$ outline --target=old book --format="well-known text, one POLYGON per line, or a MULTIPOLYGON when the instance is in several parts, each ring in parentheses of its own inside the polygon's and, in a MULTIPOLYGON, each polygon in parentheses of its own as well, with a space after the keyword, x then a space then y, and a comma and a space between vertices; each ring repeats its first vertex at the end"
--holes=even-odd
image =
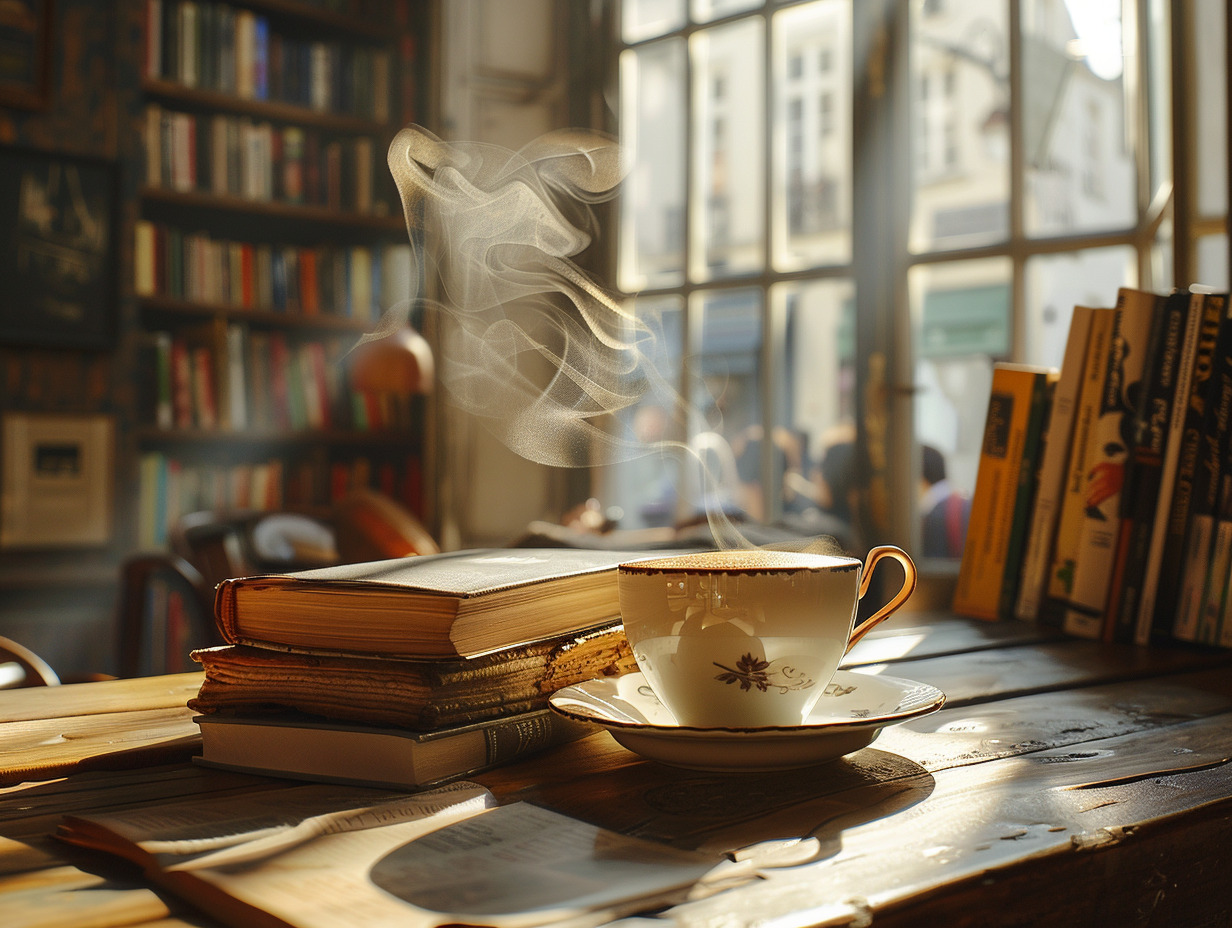
POLYGON ((479 549, 345 565, 284 574, 235 578, 219 584, 216 597, 216 620, 224 640, 233 643, 269 643, 319 649, 416 658, 467 657, 585 630, 613 619, 619 614, 615 570, 621 562, 645 556, 645 552, 525 548, 521 549, 479 549))
POLYGON ((1079 537, 1072 584, 1063 622, 1065 632, 1093 639, 1103 637, 1107 602, 1116 554, 1122 495, 1133 439, 1134 427, 1141 405, 1146 358, 1156 318, 1161 318, 1163 298, 1146 291, 1121 287, 1117 297, 1115 327, 1102 389, 1099 393, 1086 458, 1079 537))
POLYGON ((967 535, 953 605, 954 612, 979 618, 994 619, 1011 616, 1021 564, 1021 544, 1027 530, 1032 503, 1031 476, 1036 471, 1055 371, 1035 366, 1000 363, 995 367, 967 535))
POLYGON ((1015 613, 1018 618, 1032 621, 1037 618, 1047 579, 1067 461, 1073 430, 1074 417, 1093 311, 1091 307, 1075 306, 1073 312, 1059 379, 1054 390, 1043 455, 1027 536, 1015 613))
POLYGON ((447 924, 485 925, 500 928, 554 923, 597 924, 678 902, 721 861, 716 854, 681 849, 605 829, 523 801, 497 806, 492 794, 466 780, 414 794, 330 784, 311 784, 134 806, 115 811, 66 815, 57 830, 59 839, 136 863, 152 883, 194 904, 224 924, 324 928, 361 923, 423 928, 447 924))
POLYGON ((251 715, 216 714, 196 717, 202 736, 202 753, 197 759, 208 766, 289 778, 393 788, 414 788, 495 767, 599 731, 598 726, 566 718, 547 707, 470 724, 423 732, 327 720, 299 714, 251 715))
POLYGON ((1045 595, 1039 619, 1047 625, 1062 626, 1071 595, 1086 507, 1086 473, 1099 407, 1110 359, 1116 324, 1117 310, 1110 308, 1094 309, 1083 368, 1083 378, 1079 390, 1071 443, 1067 460, 1045 595))
POLYGON ((200 712, 229 711, 249 712, 272 707, 292 709, 329 718, 421 730, 429 730, 545 707, 549 696, 560 688, 587 680, 631 672, 637 667, 620 625, 609 625, 591 631, 464 659, 415 661, 233 645, 196 650, 192 656, 204 667, 205 679, 189 706, 200 712))

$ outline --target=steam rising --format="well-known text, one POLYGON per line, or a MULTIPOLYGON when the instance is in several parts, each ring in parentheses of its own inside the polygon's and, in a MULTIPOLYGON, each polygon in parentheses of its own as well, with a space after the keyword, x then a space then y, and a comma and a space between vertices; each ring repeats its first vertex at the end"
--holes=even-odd
MULTIPOLYGON (((596 284, 570 259, 590 245, 594 221, 590 206, 613 197, 624 172, 618 145, 607 137, 584 130, 555 130, 516 152, 486 143, 447 143, 416 125, 397 134, 387 155, 414 244, 417 217, 422 216, 427 261, 433 265, 441 285, 441 299, 426 307, 436 312, 441 341, 440 380, 454 402, 477 417, 511 449, 529 460, 554 467, 610 464, 682 444, 666 441, 644 444, 630 435, 615 434, 613 414, 635 405, 648 392, 679 404, 678 392, 649 361, 655 333, 596 284)), ((750 546, 722 512, 707 512, 716 541, 721 547, 750 546)), ((381 338, 407 322, 411 305, 391 308, 367 340, 381 338)))

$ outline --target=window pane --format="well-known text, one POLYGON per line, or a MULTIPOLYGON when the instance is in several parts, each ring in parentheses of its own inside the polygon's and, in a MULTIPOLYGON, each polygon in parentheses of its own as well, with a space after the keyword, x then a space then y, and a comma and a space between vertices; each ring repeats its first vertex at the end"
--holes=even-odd
POLYGON ((644 364, 662 379, 662 385, 657 385, 652 378, 643 378, 629 385, 634 389, 644 390, 641 400, 633 407, 620 411, 618 433, 646 448, 647 454, 602 469, 596 476, 602 488, 598 493, 607 505, 617 507, 624 512, 619 521, 620 527, 629 529, 668 526, 675 522, 680 465, 678 453, 662 443, 681 439, 684 431, 674 425, 684 340, 683 301, 675 296, 633 302, 633 311, 655 334, 653 340, 643 342, 644 364))
POLYGON ((1170 0, 1147 0, 1146 40, 1148 60, 1145 80, 1147 93, 1150 159, 1150 199, 1172 182, 1171 105, 1170 0))
POLYGON ((781 359, 773 371, 775 398, 772 471, 764 482, 770 489, 770 497, 778 501, 782 521, 811 534, 833 535, 851 551, 857 548, 851 529, 851 454, 855 415, 855 324, 854 285, 845 279, 779 285, 773 292, 775 357, 781 359))
POLYGON ((622 142, 632 167, 622 187, 619 285, 627 292, 653 287, 676 285, 683 282, 685 199, 685 47, 682 40, 668 40, 625 52, 621 60, 622 110, 622 142))
POLYGON ((1230 290, 1229 273, 1229 250, 1228 237, 1224 235, 1210 235, 1199 238, 1196 245, 1198 282, 1220 291, 1230 290))
POLYGON ((621 26, 623 39, 627 42, 635 42, 664 34, 685 25, 685 0, 623 0, 621 26))
POLYGON ((694 304, 699 322, 691 355, 693 361, 689 445, 715 478, 708 484, 697 465, 690 461, 685 492, 695 514, 720 504, 726 511, 745 511, 747 485, 742 478, 749 463, 737 460, 737 449, 746 453, 750 427, 759 426, 762 420, 761 381, 762 312, 763 298, 760 290, 746 288, 698 294, 694 304))
POLYGON ((694 20, 698 22, 708 22, 721 17, 748 10, 761 6, 762 0, 692 0, 691 8, 694 20))
POLYGON ((694 119, 693 124, 694 180, 690 271, 696 279, 707 279, 758 270, 763 266, 764 234, 764 86, 763 21, 757 17, 699 32, 692 41, 694 119))
POLYGON ((1195 188, 1196 210, 1200 216, 1221 216, 1228 210, 1227 188, 1228 156, 1226 125, 1228 65, 1226 55, 1226 3, 1212 0, 1192 0, 1194 32, 1192 43, 1196 84, 1196 107, 1195 118, 1197 173, 1195 188))
POLYGON ((1136 285, 1136 258, 1132 248, 1126 246, 1067 252, 1034 257, 1027 262, 1025 276, 1025 303, 1026 341, 1024 359, 1029 363, 1057 367, 1061 366, 1073 306, 1111 307, 1115 304, 1118 287, 1136 285))
POLYGON ((911 60, 913 96, 912 130, 914 177, 910 246, 917 252, 969 246, 1004 240, 1009 235, 1009 102, 1008 15, 1005 0, 949 0, 945 3, 913 4, 911 60))
POLYGON ((1124 117, 1127 105, 1124 95, 1122 35, 1119 0, 1067 0, 1061 7, 1053 0, 1026 0, 1022 3, 1025 190, 1024 219, 1027 234, 1040 236, 1129 227, 1136 215, 1135 166, 1124 117))
POLYGON ((775 107, 773 128, 774 186, 773 190, 775 265, 783 270, 827 263, 845 263, 851 259, 851 169, 852 33, 850 0, 821 0, 787 10, 774 17, 772 71, 775 107))
POLYGON ((918 443, 938 449, 945 461, 948 479, 957 490, 969 495, 974 486, 990 386, 992 361, 1008 357, 1011 345, 1011 293, 1012 263, 1005 257, 913 267, 908 279, 913 320, 917 338, 915 386, 915 430, 918 443))

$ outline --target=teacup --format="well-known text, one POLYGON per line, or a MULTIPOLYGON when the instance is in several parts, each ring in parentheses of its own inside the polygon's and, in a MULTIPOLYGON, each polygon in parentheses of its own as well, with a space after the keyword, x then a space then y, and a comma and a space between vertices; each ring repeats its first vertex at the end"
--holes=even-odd
POLYGON ((753 728, 801 725, 826 690, 846 652, 869 631, 903 605, 915 588, 916 569, 908 554, 895 546, 873 547, 864 563, 856 558, 761 549, 703 552, 623 563, 618 568, 618 595, 625 630, 639 668, 657 697, 683 726, 710 728, 753 728), (857 606, 868 590, 874 568, 884 557, 898 561, 905 573, 901 588, 880 609, 856 626, 857 606))

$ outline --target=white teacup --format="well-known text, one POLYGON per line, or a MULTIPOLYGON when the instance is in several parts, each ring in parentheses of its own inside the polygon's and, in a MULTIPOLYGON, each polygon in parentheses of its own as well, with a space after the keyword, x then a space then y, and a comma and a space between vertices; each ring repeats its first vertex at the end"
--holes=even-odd
POLYGON ((864 564, 856 558, 761 549, 705 552, 624 563, 618 569, 618 593, 624 627, 638 665, 657 696, 681 725, 692 727, 752 728, 801 725, 831 681, 844 654, 865 634, 899 608, 915 590, 916 570, 909 556, 899 548, 882 545, 871 550, 864 564), (900 562, 904 572, 903 585, 880 610, 856 626, 857 605, 867 591, 875 565, 886 556, 900 562))

